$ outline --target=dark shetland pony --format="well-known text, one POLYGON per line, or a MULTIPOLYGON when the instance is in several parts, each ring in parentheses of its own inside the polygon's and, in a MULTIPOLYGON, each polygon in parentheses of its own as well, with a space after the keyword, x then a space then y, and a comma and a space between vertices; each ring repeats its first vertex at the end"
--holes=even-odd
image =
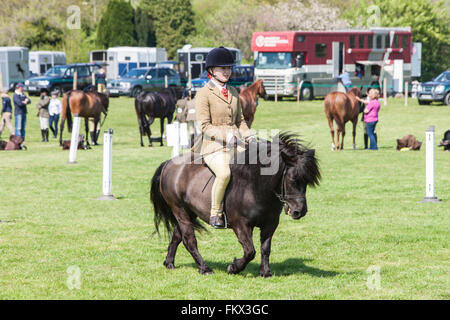
POLYGON ((332 141, 332 151, 336 146, 338 151, 342 150, 344 146, 345 127, 346 121, 351 121, 353 125, 353 149, 356 149, 356 127, 359 113, 363 111, 362 107, 360 102, 356 100, 356 97, 361 97, 361 89, 354 87, 346 93, 338 92, 332 92, 326 95, 324 102, 324 110, 329 124, 332 141), (337 142, 335 145, 335 133, 333 125, 333 119, 336 123, 337 127, 337 142), (340 145, 339 141, 339 137, 342 133, 342 141, 340 145))
POLYGON ((143 92, 136 97, 135 102, 135 109, 137 117, 140 135, 140 143, 142 147, 144 146, 143 139, 143 135, 146 134, 149 140, 149 147, 153 146, 152 145, 151 131, 150 127, 156 118, 160 118, 160 133, 161 131, 160 145, 163 146, 164 123, 164 119, 167 118, 169 124, 172 122, 177 100, 181 98, 183 91, 183 89, 175 87, 171 87, 164 89, 160 92, 143 92))
POLYGON ((94 118, 94 132, 92 136, 93 144, 97 146, 98 133, 96 129, 101 117, 102 111, 105 115, 104 121, 107 115, 109 104, 109 96, 105 94, 90 89, 88 90, 71 90, 64 94, 62 103, 62 107, 60 129, 60 145, 63 146, 63 132, 65 119, 67 118, 68 126, 68 131, 72 132, 72 112, 75 116, 84 117, 85 121, 86 139, 87 146, 89 144, 88 138, 89 134, 89 126, 88 122, 89 118, 94 118))
POLYGON ((258 96, 264 98, 266 97, 266 93, 262 79, 259 79, 246 88, 242 89, 239 95, 240 100, 242 108, 243 115, 246 122, 249 128, 250 128, 254 120, 254 117, 258 103, 258 96))
MULTIPOLYGON (((262 142, 249 145, 248 149, 243 154, 247 164, 231 164, 231 179, 226 191, 224 204, 228 227, 232 228, 243 248, 244 256, 233 261, 227 268, 227 273, 236 274, 243 270, 256 254, 252 238, 253 230, 257 226, 261 231, 261 257, 260 276, 270 277, 269 259, 272 237, 279 223, 280 214, 284 205, 286 211, 294 220, 302 217, 307 213, 306 190, 308 185, 313 186, 318 185, 320 178, 319 166, 313 149, 309 149, 298 142, 297 135, 282 133, 273 138, 272 142, 262 142), (260 154, 250 165, 249 159, 255 155, 252 149, 260 154), (269 161, 262 161, 260 150, 269 157, 269 161)), ((201 274, 214 273, 203 259, 198 251, 194 229, 203 229, 197 218, 209 223, 210 209, 212 172, 204 165, 190 162, 193 153, 187 153, 163 163, 158 167, 151 181, 151 201, 154 207, 156 230, 159 234, 159 224, 163 222, 171 238, 164 264, 168 269, 173 269, 175 256, 178 245, 182 242, 194 259, 201 274)))

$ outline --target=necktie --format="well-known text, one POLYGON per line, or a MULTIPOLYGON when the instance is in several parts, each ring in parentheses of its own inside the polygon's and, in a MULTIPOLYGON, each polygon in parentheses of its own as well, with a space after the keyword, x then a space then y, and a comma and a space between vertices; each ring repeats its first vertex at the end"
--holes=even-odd
POLYGON ((228 98, 228 92, 226 88, 222 88, 222 93, 227 100, 228 98))

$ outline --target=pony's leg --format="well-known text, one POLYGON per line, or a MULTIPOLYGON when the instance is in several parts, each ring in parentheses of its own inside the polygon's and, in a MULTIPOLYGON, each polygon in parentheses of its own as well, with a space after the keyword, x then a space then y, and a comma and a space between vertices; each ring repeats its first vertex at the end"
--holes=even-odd
POLYGON ((168 269, 173 269, 175 268, 174 263, 175 256, 178 246, 182 240, 182 238, 180 230, 178 226, 174 229, 171 239, 171 241, 168 248, 168 253, 164 262, 164 266, 168 269))
POLYGON ((161 139, 160 146, 161 146, 165 145, 163 143, 164 125, 164 117, 160 118, 160 127, 161 139))
POLYGON ((261 262, 260 271, 259 275, 263 277, 271 277, 272 275, 270 272, 269 263, 269 259, 271 248, 271 243, 272 237, 278 225, 278 220, 277 222, 269 226, 262 228, 260 236, 261 244, 261 262))
POLYGON ((99 130, 97 133, 97 127, 100 119, 98 118, 94 118, 94 125, 93 136, 94 142, 93 140, 94 145, 99 145, 97 139, 98 141, 99 130))
POLYGON ((253 228, 247 225, 247 223, 239 220, 238 224, 233 226, 233 230, 237 236, 238 240, 242 246, 244 251, 244 256, 240 259, 235 258, 233 262, 228 266, 227 271, 230 274, 236 274, 242 271, 247 265, 250 261, 254 259, 256 252, 254 247, 252 238, 253 228))
POLYGON ((198 250, 196 236, 195 238, 194 225, 193 221, 190 217, 184 208, 175 207, 173 209, 173 213, 177 220, 181 235, 184 246, 193 258, 198 268, 200 274, 212 274, 213 270, 207 265, 200 254, 198 250))
POLYGON ((333 123, 333 118, 329 117, 331 118, 326 118, 328 119, 328 123, 330 128, 330 131, 332 142, 331 150, 334 151, 336 147, 335 142, 335 133, 333 123))
POLYGON ((353 150, 356 150, 356 134, 357 118, 356 121, 353 121, 353 129, 352 133, 353 137, 353 150))
POLYGON ((254 116, 252 115, 249 120, 248 123, 248 128, 251 128, 251 126, 254 120, 254 116))
POLYGON ((88 118, 85 118, 85 124, 86 140, 86 144, 87 146, 91 145, 89 143, 89 122, 88 118))
POLYGON ((152 147, 151 132, 151 131, 150 127, 152 123, 153 123, 155 118, 151 117, 149 117, 149 119, 148 126, 144 129, 146 129, 147 137, 148 135, 149 145, 147 146, 152 147))

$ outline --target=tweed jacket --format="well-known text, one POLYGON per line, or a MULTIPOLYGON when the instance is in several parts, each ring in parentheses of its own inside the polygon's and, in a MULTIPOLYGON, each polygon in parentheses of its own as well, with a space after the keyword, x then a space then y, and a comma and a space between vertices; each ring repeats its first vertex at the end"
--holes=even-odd
POLYGON ((50 97, 46 96, 40 98, 36 106, 38 110, 38 116, 44 118, 49 118, 49 112, 48 107, 50 103, 50 97))
POLYGON ((251 136, 252 134, 244 119, 238 92, 234 87, 227 86, 228 92, 228 99, 220 92, 218 87, 210 80, 205 86, 198 91, 195 97, 195 110, 197 120, 202 132, 202 137, 193 146, 192 151, 201 153, 203 155, 210 154, 224 149, 231 134, 239 139, 245 138, 251 136))

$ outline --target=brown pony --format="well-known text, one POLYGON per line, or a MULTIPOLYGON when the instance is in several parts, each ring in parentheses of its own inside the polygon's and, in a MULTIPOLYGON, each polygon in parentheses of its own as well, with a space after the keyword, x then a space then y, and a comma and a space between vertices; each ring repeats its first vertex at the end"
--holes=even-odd
POLYGON ((258 104, 258 96, 264 98, 266 97, 266 92, 263 84, 263 80, 259 79, 253 83, 248 87, 242 90, 239 95, 240 100, 242 108, 243 115, 248 126, 250 128, 254 119, 254 115, 256 111, 256 108, 258 104))
POLYGON ((89 131, 88 118, 94 118, 94 133, 91 135, 94 145, 98 145, 97 141, 98 135, 96 131, 102 111, 105 115, 105 119, 106 119, 109 103, 109 99, 108 95, 94 91, 71 90, 64 94, 62 105, 60 132, 60 144, 62 147, 63 143, 62 137, 65 119, 67 118, 68 122, 68 131, 72 132, 72 112, 75 116, 84 117, 85 121, 86 137, 86 142, 89 146, 88 135, 89 131))
POLYGON ((353 125, 353 149, 356 149, 356 144, 355 140, 356 134, 356 127, 359 113, 362 111, 360 102, 355 97, 361 97, 361 89, 357 88, 352 88, 347 93, 337 92, 332 92, 326 95, 324 102, 324 108, 330 129, 332 141, 332 149, 334 152, 336 145, 338 151, 342 150, 344 146, 345 128, 345 124, 347 121, 351 121, 353 125), (335 144, 333 120, 336 122, 337 128, 337 143, 335 144), (339 145, 339 136, 342 132, 342 141, 339 145))

